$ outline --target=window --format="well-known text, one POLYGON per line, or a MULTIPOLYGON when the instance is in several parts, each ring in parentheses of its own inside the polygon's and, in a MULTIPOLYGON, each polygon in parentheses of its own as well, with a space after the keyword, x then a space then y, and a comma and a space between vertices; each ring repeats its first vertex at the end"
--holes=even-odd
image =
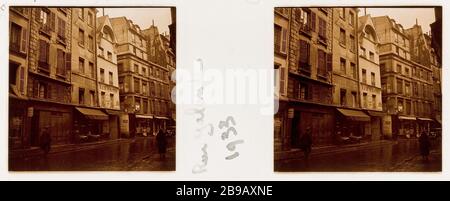
POLYGON ((101 96, 100 99, 102 100, 100 100, 102 107, 105 107, 106 105, 105 99, 106 97, 105 98, 106 94, 105 92, 101 92, 101 96))
POLYGON ((397 79, 397 93, 399 94, 403 94, 403 83, 401 79, 397 79))
POLYGON ((374 53, 373 52, 369 52, 371 62, 372 61, 374 61, 375 60, 374 55, 374 53))
POLYGON ((78 40, 78 44, 82 46, 84 46, 85 42, 84 35, 84 30, 80 29, 79 28, 78 40))
POLYGON ((356 44, 355 37, 352 35, 350 35, 350 49, 352 52, 356 52, 356 44))
POLYGON ((46 41, 41 39, 39 42, 39 60, 38 64, 39 68, 44 69, 48 71, 49 69, 49 57, 50 45, 46 41))
POLYGON ((352 94, 352 107, 355 107, 353 108, 357 107, 357 100, 356 96, 357 98, 357 93, 355 92, 350 93, 352 94))
POLYGON ((83 58, 79 58, 79 72, 81 73, 85 73, 85 60, 83 58))
POLYGON ((287 48, 287 29, 281 27, 277 25, 275 25, 275 52, 280 53, 286 54, 287 48))
POLYGON ((88 47, 90 51, 93 51, 94 49, 94 41, 92 36, 90 34, 88 37, 88 47))
POLYGON ((133 52, 136 56, 137 55, 136 50, 137 50, 136 47, 133 47, 133 52))
POLYGON ((364 108, 368 108, 368 106, 367 93, 363 93, 363 106, 364 108))
POLYGON ((105 71, 102 67, 100 70, 100 81, 101 83, 105 83, 105 71))
POLYGON ((134 64, 134 72, 138 74, 139 74, 139 65, 138 64, 134 64))
POLYGON ((303 40, 300 40, 299 57, 299 66, 301 70, 305 70, 309 72, 310 70, 310 64, 309 66, 310 60, 310 44, 307 42, 303 40))
POLYGON ((409 68, 405 68, 405 75, 408 76, 409 76, 409 68))
POLYGON ((57 34, 59 39, 65 41, 66 39, 66 31, 65 29, 66 23, 63 19, 58 17, 58 29, 57 34))
POLYGON ((134 92, 136 93, 140 93, 140 83, 139 79, 134 79, 134 92))
POLYGON ((49 20, 48 18, 49 14, 48 11, 46 11, 42 9, 41 9, 40 13, 39 20, 41 24, 49 26, 48 25, 50 24, 48 24, 49 20))
POLYGON ((397 73, 402 73, 402 66, 398 64, 397 65, 397 73))
POLYGON ((39 82, 38 85, 38 98, 43 99, 48 98, 48 94, 49 94, 47 90, 47 84, 42 82, 39 82))
POLYGON ((346 44, 346 35, 345 30, 341 28, 340 31, 339 41, 341 45, 345 46, 346 44))
POLYGON ((307 84, 303 83, 299 83, 299 99, 305 100, 308 99, 309 95, 310 92, 308 90, 309 88, 307 84))
POLYGON ((360 55, 364 58, 366 58, 366 49, 362 47, 361 48, 360 47, 361 51, 360 55))
POLYGON ((318 34, 320 39, 326 41, 327 37, 327 22, 323 19, 319 17, 319 30, 318 34))
POLYGON ((89 26, 93 26, 94 22, 93 14, 90 12, 88 12, 88 24, 89 26))
POLYGON ((374 86, 376 85, 375 77, 375 73, 372 72, 371 75, 371 85, 374 86))
POLYGON ((367 76, 366 69, 362 69, 362 83, 367 84, 367 76))
POLYGON ((326 58, 326 54, 323 50, 319 49, 318 50, 318 75, 325 76, 327 75, 326 58))
POLYGON ((353 79, 357 79, 357 69, 355 64, 353 63, 349 64, 351 65, 352 77, 353 79))
POLYGON ((112 85, 113 85, 113 72, 109 72, 109 84, 112 85))
POLYGON ((110 93, 110 108, 114 108, 114 94, 110 93))
POLYGON ((143 82, 142 85, 142 91, 144 95, 148 95, 147 92, 148 92, 147 89, 147 82, 143 82))
POLYGON ((349 24, 353 26, 355 22, 355 17, 354 13, 350 11, 349 14, 349 19, 350 17, 349 22, 349 24))
POLYGON ((411 89, 410 84, 409 82, 405 82, 405 95, 409 96, 410 94, 410 87, 411 89))
POLYGON ((85 91, 84 88, 79 88, 78 95, 79 96, 78 99, 80 105, 86 104, 85 103, 84 95, 85 91))
POLYGON ((300 9, 300 21, 299 19, 300 24, 300 28, 301 30, 309 32, 311 29, 311 23, 310 16, 311 16, 310 12, 306 11, 302 9, 300 9))
POLYGON ((112 61, 112 53, 108 51, 107 52, 107 57, 109 61, 112 61))
POLYGON ((78 13, 78 17, 82 20, 84 20, 84 8, 79 8, 78 13))
POLYGON ((142 74, 145 76, 147 76, 146 72, 146 68, 142 67, 142 74))
POLYGON ((95 73, 94 64, 91 62, 89 62, 89 69, 91 78, 95 78, 95 73))
POLYGON ((90 100, 91 106, 95 106, 96 105, 95 102, 95 91, 92 91, 91 89, 90 94, 90 100))
POLYGON ((345 106, 346 106, 346 89, 340 89, 340 105, 345 106))
POLYGON ((65 58, 65 52, 63 50, 59 49, 57 49, 57 74, 60 76, 65 76, 66 71, 65 67, 66 63, 65 58))
POLYGON ((340 69, 341 73, 346 74, 346 60, 342 58, 340 60, 340 69))
POLYGON ((376 95, 372 95, 372 108, 375 109, 376 109, 377 105, 376 99, 376 95))
POLYGON ((98 54, 99 55, 97 56, 104 57, 104 49, 101 47, 99 47, 98 54))

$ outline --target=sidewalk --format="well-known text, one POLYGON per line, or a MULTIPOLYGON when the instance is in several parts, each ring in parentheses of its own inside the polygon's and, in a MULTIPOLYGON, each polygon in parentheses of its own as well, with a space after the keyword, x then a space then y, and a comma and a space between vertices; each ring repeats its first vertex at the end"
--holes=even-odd
MULTIPOLYGON (((54 145, 51 148, 49 155, 54 154, 68 152, 74 152, 84 150, 99 148, 104 146, 126 142, 130 142, 136 140, 142 140, 154 138, 150 136, 148 137, 123 138, 111 140, 104 140, 93 142, 84 143, 76 144, 54 145)), ((13 159, 30 157, 34 157, 43 155, 45 153, 38 147, 32 147, 27 149, 9 150, 9 159, 13 159)))
MULTIPOLYGON (((335 145, 315 147, 313 145, 312 149, 311 156, 334 153, 340 153, 352 151, 360 149, 364 149, 385 145, 392 144, 396 143, 396 141, 388 140, 378 140, 380 141, 368 142, 364 142, 352 144, 344 145, 335 145)), ((304 154, 302 150, 300 149, 291 149, 291 150, 275 152, 275 156, 274 157, 275 161, 279 160, 296 159, 304 158, 304 154)))

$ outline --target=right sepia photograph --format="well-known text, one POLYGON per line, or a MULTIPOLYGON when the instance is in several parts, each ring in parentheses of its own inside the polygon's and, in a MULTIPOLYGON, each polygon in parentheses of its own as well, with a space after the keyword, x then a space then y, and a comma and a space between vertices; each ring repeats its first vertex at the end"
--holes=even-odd
POLYGON ((274 51, 275 97, 279 107, 274 116, 274 169, 278 172, 442 172, 442 89, 441 85, 442 73, 442 7, 422 7, 278 7, 274 9, 274 51))

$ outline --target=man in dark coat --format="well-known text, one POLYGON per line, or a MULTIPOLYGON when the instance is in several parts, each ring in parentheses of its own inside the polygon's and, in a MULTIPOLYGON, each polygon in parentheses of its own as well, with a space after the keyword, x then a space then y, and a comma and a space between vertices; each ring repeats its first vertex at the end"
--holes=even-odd
POLYGON ((51 148, 51 135, 49 131, 49 127, 44 127, 41 134, 40 138, 40 142, 41 148, 44 152, 44 153, 46 157, 51 148))
POLYGON ((311 152, 312 141, 312 137, 311 128, 309 127, 308 126, 305 132, 302 136, 300 140, 302 149, 303 149, 305 158, 307 161, 311 152))
POLYGON ((157 134, 156 139, 158 147, 158 151, 160 156, 160 159, 165 159, 166 147, 167 145, 166 132, 165 132, 161 129, 159 129, 157 134))
POLYGON ((428 161, 428 157, 430 149, 431 144, 428 136, 426 133, 427 132, 422 132, 421 137, 420 135, 419 140, 420 152, 424 161, 428 161))

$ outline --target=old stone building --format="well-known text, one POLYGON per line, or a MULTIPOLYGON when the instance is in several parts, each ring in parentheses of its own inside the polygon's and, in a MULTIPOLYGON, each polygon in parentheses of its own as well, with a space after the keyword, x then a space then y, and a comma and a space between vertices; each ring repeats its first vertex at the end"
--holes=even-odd
POLYGON ((72 126, 73 108, 71 104, 71 75, 72 63, 71 59, 72 43, 71 37, 72 33, 72 13, 71 9, 65 8, 52 8, 38 7, 40 8, 30 8, 31 16, 30 24, 28 66, 27 93, 29 100, 29 105, 27 115, 30 119, 30 129, 35 132, 29 132, 29 145, 34 146, 39 146, 39 136, 43 128, 48 127, 52 136, 52 142, 54 145, 63 144, 67 144, 75 141, 72 134, 72 126))
POLYGON ((110 18, 117 43, 117 63, 119 75, 120 103, 121 110, 127 114, 120 116, 121 132, 124 136, 131 137, 137 135, 147 135, 153 132, 152 121, 153 117, 151 114, 152 109, 150 99, 150 76, 152 72, 148 59, 148 52, 146 46, 146 41, 139 26, 135 24, 130 20, 124 17, 110 18))
POLYGON ((359 57, 358 61, 359 91, 359 98, 361 101, 361 107, 370 117, 370 122, 365 123, 364 130, 364 135, 366 139, 373 140, 380 140, 382 136, 381 125, 384 114, 382 111, 382 103, 381 80, 380 75, 378 47, 379 41, 377 34, 370 15, 367 15, 359 17, 358 28, 358 33, 357 35, 358 39, 359 57))
POLYGON ((174 128, 176 123, 175 121, 176 119, 176 106, 174 101, 171 97, 172 93, 176 93, 175 89, 176 81, 174 76, 173 78, 176 68, 176 58, 174 50, 171 48, 170 43, 170 35, 162 34, 161 33, 161 38, 163 42, 166 55, 167 64, 169 80, 168 82, 169 88, 167 93, 169 93, 169 105, 167 109, 169 113, 169 117, 170 117, 168 122, 171 127, 174 128))
POLYGON ((31 13, 31 9, 29 8, 10 7, 9 12, 10 13, 9 18, 9 128, 9 147, 13 149, 21 148, 29 145, 29 137, 26 125, 28 125, 30 121, 29 115, 27 113, 27 92, 28 64, 29 50, 28 46, 29 42, 31 13))
POLYGON ((99 109, 98 98, 97 80, 98 78, 97 72, 96 37, 96 14, 97 10, 94 8, 73 8, 72 27, 72 61, 73 65, 72 74, 72 103, 76 105, 74 113, 74 123, 73 127, 75 137, 78 137, 80 142, 99 139, 106 136, 107 134, 102 125, 108 120, 108 115, 99 109))
POLYGON ((172 114, 169 110, 171 102, 170 97, 170 91, 169 87, 170 81, 169 67, 167 57, 165 46, 157 27, 152 25, 147 29, 143 30, 143 35, 146 40, 146 47, 148 51, 148 62, 150 66, 151 70, 150 79, 150 94, 151 100, 150 100, 152 108, 153 108, 152 113, 154 116, 153 123, 154 131, 157 131, 159 129, 166 129, 172 114))
POLYGON ((278 23, 280 27, 275 29, 275 49, 276 54, 275 65, 279 76, 277 86, 279 81, 280 101, 278 112, 275 116, 275 124, 281 124, 276 127, 275 133, 279 133, 279 143, 281 147, 276 149, 289 150, 293 148, 299 148, 301 136, 305 133, 307 128, 311 128, 314 144, 317 146, 333 143, 334 112, 334 108, 332 104, 332 46, 332 9, 328 8, 288 8, 288 11, 276 10, 274 14, 289 19, 289 25, 286 32, 290 34, 286 37, 287 48, 285 52, 286 56, 283 56, 283 48, 284 44, 283 31, 283 20, 278 23), (283 62, 285 58, 287 63, 285 72, 283 62), (277 68, 277 61, 280 65, 277 68), (277 29, 282 32, 277 33, 277 29))
POLYGON ((117 63, 116 38, 110 21, 108 16, 102 16, 97 18, 96 37, 97 59, 96 71, 97 77, 98 93, 99 107, 104 109, 104 110, 109 116, 108 121, 103 122, 102 129, 103 133, 108 133, 111 139, 117 139, 120 133, 119 126, 119 122, 120 108, 118 72, 117 63))
POLYGON ((336 114, 336 130, 337 138, 345 138, 349 137, 362 138, 365 132, 365 125, 370 121, 370 117, 361 110, 360 84, 359 80, 358 49, 358 8, 342 8, 333 8, 333 82, 334 86, 333 95, 333 103, 338 106, 336 114))

